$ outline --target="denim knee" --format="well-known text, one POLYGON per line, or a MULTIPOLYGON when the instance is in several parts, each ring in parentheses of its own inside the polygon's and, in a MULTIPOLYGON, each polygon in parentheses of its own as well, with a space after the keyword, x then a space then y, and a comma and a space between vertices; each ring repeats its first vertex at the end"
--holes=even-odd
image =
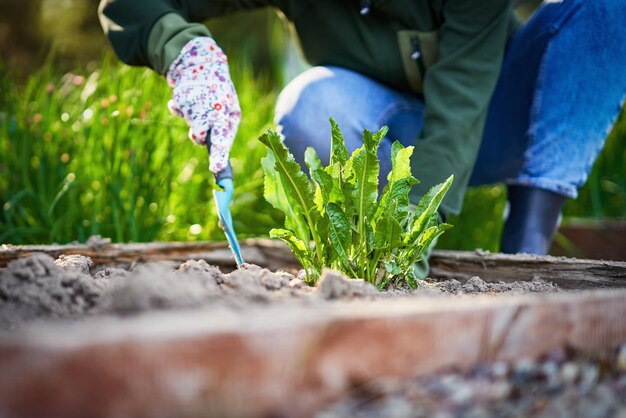
POLYGON ((279 99, 277 102, 275 113, 275 122, 285 144, 300 162, 301 156, 306 148, 320 141, 320 139, 311 123, 311 119, 307 116, 309 112, 303 110, 301 106, 297 106, 292 108, 285 108, 279 99))
POLYGON ((334 118, 340 126, 349 150, 353 150, 362 145, 361 132, 376 120, 382 106, 372 105, 372 101, 363 99, 364 94, 371 93, 380 99, 384 99, 383 95, 373 94, 379 88, 376 83, 364 76, 342 68, 334 67, 314 67, 299 75, 286 86, 278 98, 275 111, 275 121, 284 138, 285 143, 290 149, 298 161, 302 164, 304 151, 310 146, 316 149, 322 162, 327 163, 329 159, 331 134, 329 118, 334 118))
POLYGON ((325 70, 315 68, 297 77, 284 88, 277 100, 275 110, 275 123, 283 138, 285 144, 295 156, 297 161, 303 165, 304 161, 304 153, 307 147, 311 146, 315 148, 323 162, 327 162, 329 155, 328 148, 330 141, 330 126, 328 120, 332 113, 331 109, 325 105, 324 97, 328 88, 324 79, 327 74, 325 70))

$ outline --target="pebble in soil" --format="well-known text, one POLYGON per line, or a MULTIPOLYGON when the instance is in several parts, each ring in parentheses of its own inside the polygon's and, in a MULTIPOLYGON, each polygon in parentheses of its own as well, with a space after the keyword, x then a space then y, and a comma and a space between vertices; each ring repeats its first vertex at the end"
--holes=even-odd
POLYGON ((539 361, 521 359, 511 364, 500 362, 476 367, 465 373, 451 371, 404 381, 386 381, 372 382, 354 391, 317 414, 315 418, 334 418, 353 417, 358 418, 391 417, 402 418, 439 417, 462 418, 486 417, 595 418, 626 418, 626 373, 620 369, 621 355, 626 349, 625 344, 610 361, 601 361, 565 356, 559 358, 549 357, 539 361))

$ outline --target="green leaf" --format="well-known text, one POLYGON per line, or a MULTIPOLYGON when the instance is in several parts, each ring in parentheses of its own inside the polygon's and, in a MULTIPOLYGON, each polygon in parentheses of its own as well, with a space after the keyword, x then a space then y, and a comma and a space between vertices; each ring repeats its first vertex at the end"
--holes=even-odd
POLYGON ((415 259, 417 262, 422 256, 425 253, 429 250, 434 241, 446 231, 452 228, 454 226, 444 223, 437 226, 428 228, 427 232, 428 231, 432 231, 426 235, 426 232, 421 236, 418 242, 418 250, 415 259))
POLYGON ((332 139, 331 137, 331 147, 330 164, 324 170, 333 178, 333 187, 337 193, 340 193, 344 196, 336 201, 343 202, 343 208, 349 218, 353 218, 354 208, 351 204, 353 186, 350 182, 354 175, 352 164, 352 160, 349 156, 349 152, 347 148, 342 134, 337 124, 334 119, 330 118, 332 139))
POLYGON ((336 122, 333 118, 330 118, 331 130, 332 137, 331 140, 331 144, 330 165, 337 163, 341 166, 345 165, 348 159, 349 155, 348 150, 345 145, 345 141, 341 132, 336 122))
POLYGON ((390 274, 395 276, 401 274, 402 271, 395 261, 389 261, 391 262, 386 262, 384 265, 386 271, 390 274))
POLYGON ((308 147, 305 152, 305 162, 309 170, 309 175, 316 183, 314 195, 314 201, 319 213, 323 216, 325 210, 325 206, 328 200, 328 195, 332 186, 332 178, 329 183, 327 178, 319 179, 319 173, 316 181, 316 172, 323 171, 321 161, 317 153, 314 148, 308 147))
MULTIPOLYGON (((400 180, 409 177, 413 178, 411 170, 410 159, 414 150, 413 146, 404 147, 399 141, 395 141, 392 145, 391 157, 392 165, 392 170, 388 175, 388 181, 391 182, 400 180)), ((413 180, 418 183, 417 179, 413 180)))
POLYGON ((430 227, 439 225, 439 215, 438 213, 434 213, 430 218, 426 224, 425 228, 430 228, 430 227))
POLYGON ((310 264, 312 260, 310 252, 310 248, 301 240, 296 237, 292 231, 284 229, 275 228, 271 230, 269 234, 271 238, 275 238, 283 240, 289 247, 304 267, 308 264, 310 264))
POLYGON ((310 173, 311 173, 321 168, 321 161, 317 153, 313 147, 307 147, 304 157, 305 157, 305 162, 308 168, 310 173))
POLYGON ((296 258, 307 272, 307 276, 312 273, 314 274, 309 281, 313 283, 316 281, 319 276, 320 272, 313 261, 313 255, 309 246, 304 242, 295 236, 292 231, 284 229, 272 229, 269 234, 271 238, 280 239, 288 246, 296 258), (310 272, 311 268, 314 272, 310 272))
POLYGON ((363 148, 359 148, 352 155, 355 176, 354 177, 354 188, 352 191, 352 201, 356 210, 357 216, 361 219, 372 213, 375 208, 378 192, 378 179, 379 167, 376 155, 367 151, 363 148))
POLYGON ((354 186, 351 196, 357 222, 357 247, 365 250, 367 241, 367 230, 366 225, 367 219, 371 219, 376 210, 378 191, 379 162, 376 153, 381 140, 386 132, 386 128, 382 128, 376 135, 366 130, 363 133, 363 139, 364 145, 360 148, 354 151, 347 164, 353 169, 353 176, 352 178, 354 186))
POLYGON ((305 242, 310 241, 311 237, 309 228, 306 220, 297 203, 287 191, 282 178, 275 168, 276 161, 273 152, 268 152, 267 156, 260 161, 265 172, 264 183, 264 198, 275 208, 282 211, 285 215, 285 227, 292 230, 299 239, 305 242))
POLYGON ((372 134, 369 130, 364 130, 363 135, 363 141, 365 146, 368 151, 376 152, 380 144, 386 135, 388 131, 388 127, 383 125, 378 132, 372 134))
POLYGON ((407 268, 421 259, 424 254, 428 251, 438 237, 442 235, 446 231, 452 228, 451 224, 443 224, 429 227, 421 234, 417 240, 416 244, 402 251, 399 257, 402 261, 402 264, 407 266, 407 268))
POLYGON ((416 217, 409 234, 405 237, 404 244, 407 245, 414 241, 426 227, 433 215, 437 214, 437 211, 446 193, 452 184, 453 176, 450 176, 446 181, 431 188, 427 193, 420 201, 416 209, 415 215, 416 217))
POLYGON ((271 130, 263 135, 258 139, 267 146, 275 158, 275 170, 286 178, 285 183, 292 194, 297 197, 298 204, 308 213, 312 208, 312 203, 313 192, 312 187, 307 177, 302 171, 300 166, 295 160, 293 156, 284 145, 276 132, 271 130))
POLYGON ((402 227, 400 223, 396 218, 396 207, 397 203, 392 201, 388 209, 383 216, 379 218, 375 225, 373 248, 377 250, 386 250, 390 252, 399 246, 402 240, 402 227))
POLYGON ((396 202, 398 212, 397 216, 402 217, 407 216, 402 213, 408 211, 409 199, 409 193, 412 187, 419 183, 411 174, 410 158, 413 152, 413 147, 405 147, 397 141, 392 144, 392 169, 388 176, 388 183, 383 191, 375 217, 378 218, 388 211, 391 202, 396 202))
POLYGON ((317 187, 315 201, 322 214, 324 212, 326 204, 330 202, 341 203, 343 200, 343 192, 338 188, 338 184, 332 176, 322 169, 319 169, 312 172, 311 176, 317 187))
POLYGON ((329 218, 329 237, 334 249, 343 265, 348 270, 352 270, 351 262, 349 258, 349 248, 351 244, 351 229, 348 218, 339 205, 331 202, 327 204, 326 210, 329 218))
POLYGON ((375 135, 365 129, 363 136, 364 145, 355 151, 350 158, 354 172, 354 180, 353 201, 357 211, 357 215, 362 219, 372 214, 376 208, 376 202, 378 194, 378 186, 379 162, 376 153, 379 145, 387 130, 384 128, 375 135))
POLYGON ((270 130, 259 138, 262 143, 267 146, 269 151, 274 155, 275 160, 274 169, 280 175, 285 191, 293 205, 293 209, 303 215, 307 224, 318 251, 318 262, 323 262, 321 254, 320 235, 316 227, 320 218, 320 214, 316 209, 314 202, 314 193, 313 188, 308 178, 302 171, 300 166, 295 160, 293 156, 284 145, 276 132, 270 130))
POLYGON ((365 241, 366 245, 364 250, 368 255, 374 248, 374 228, 371 222, 366 218, 364 223, 365 227, 365 241))

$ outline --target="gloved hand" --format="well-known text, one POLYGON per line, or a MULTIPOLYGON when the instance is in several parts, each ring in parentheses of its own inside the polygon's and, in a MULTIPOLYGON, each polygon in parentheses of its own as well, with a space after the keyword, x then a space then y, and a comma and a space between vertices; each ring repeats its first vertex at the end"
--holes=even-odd
POLYGON ((173 94, 168 106, 171 112, 184 118, 189 126, 189 137, 198 144, 203 145, 210 139, 210 170, 215 174, 219 184, 222 178, 232 178, 229 162, 229 153, 236 135, 241 117, 241 111, 236 91, 230 77, 227 58, 214 40, 208 37, 198 37, 188 42, 171 65, 167 74, 167 81, 173 89, 173 94))

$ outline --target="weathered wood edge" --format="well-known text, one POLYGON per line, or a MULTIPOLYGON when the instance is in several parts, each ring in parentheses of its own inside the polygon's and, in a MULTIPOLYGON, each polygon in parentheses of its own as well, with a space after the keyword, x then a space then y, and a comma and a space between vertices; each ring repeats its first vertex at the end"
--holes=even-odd
POLYGON ((465 370, 480 362, 540 357, 559 347, 568 347, 593 355, 600 355, 626 342, 626 289, 544 295, 440 299, 416 303, 415 299, 337 304, 320 312, 311 307, 287 308, 277 311, 223 318, 202 311, 153 314, 119 320, 100 318, 73 324, 49 324, 0 340, 0 411, 9 417, 58 416, 68 417, 161 416, 193 417, 208 416, 264 417, 271 416, 304 417, 359 384, 382 378, 408 378, 450 367, 465 370))
MULTIPOLYGON (((235 268, 235 262, 226 242, 153 242, 151 243, 140 243, 93 245, 83 244, 55 245, 32 245, 24 246, 4 245, 0 246, 0 268, 5 267, 13 260, 28 256, 34 253, 44 253, 56 258, 61 255, 79 254, 90 257, 94 263, 94 267, 105 265, 164 261, 183 262, 191 258, 204 260, 227 270, 235 268)), ((280 269, 299 268, 299 265, 286 246, 279 241, 267 239, 248 239, 241 242, 241 247, 245 261, 252 263, 274 270, 280 269)))
POLYGON ((626 287, 626 262, 569 258, 523 254, 512 255, 506 254, 497 254, 480 251, 470 252, 448 251, 434 251, 431 260, 431 275, 436 278, 443 279, 453 278, 463 280, 477 275, 487 282, 500 281, 508 282, 515 281, 528 281, 538 279, 555 283, 564 289, 587 289, 605 287, 626 287))
MULTIPOLYGON (((438 279, 455 279, 464 280, 476 275, 489 282, 500 281, 527 281, 537 279, 553 282, 565 289, 582 289, 604 287, 626 287, 626 262, 579 259, 546 256, 495 254, 487 252, 434 251, 431 258, 431 277, 438 279)), ((18 246, 4 245, 0 247, 0 267, 4 267, 12 260, 29 255, 35 252, 41 252, 57 257, 62 254, 80 254, 91 257, 95 265, 132 263, 137 262, 166 261, 183 262, 190 258, 203 259, 226 270, 234 269, 234 260, 225 242, 175 242, 169 243, 157 242, 155 243, 115 244, 96 246, 84 244, 40 246, 18 246)), ((242 249, 245 260, 273 270, 282 269, 297 269, 299 265, 286 246, 278 241, 266 239, 251 239, 242 241, 242 249)))

